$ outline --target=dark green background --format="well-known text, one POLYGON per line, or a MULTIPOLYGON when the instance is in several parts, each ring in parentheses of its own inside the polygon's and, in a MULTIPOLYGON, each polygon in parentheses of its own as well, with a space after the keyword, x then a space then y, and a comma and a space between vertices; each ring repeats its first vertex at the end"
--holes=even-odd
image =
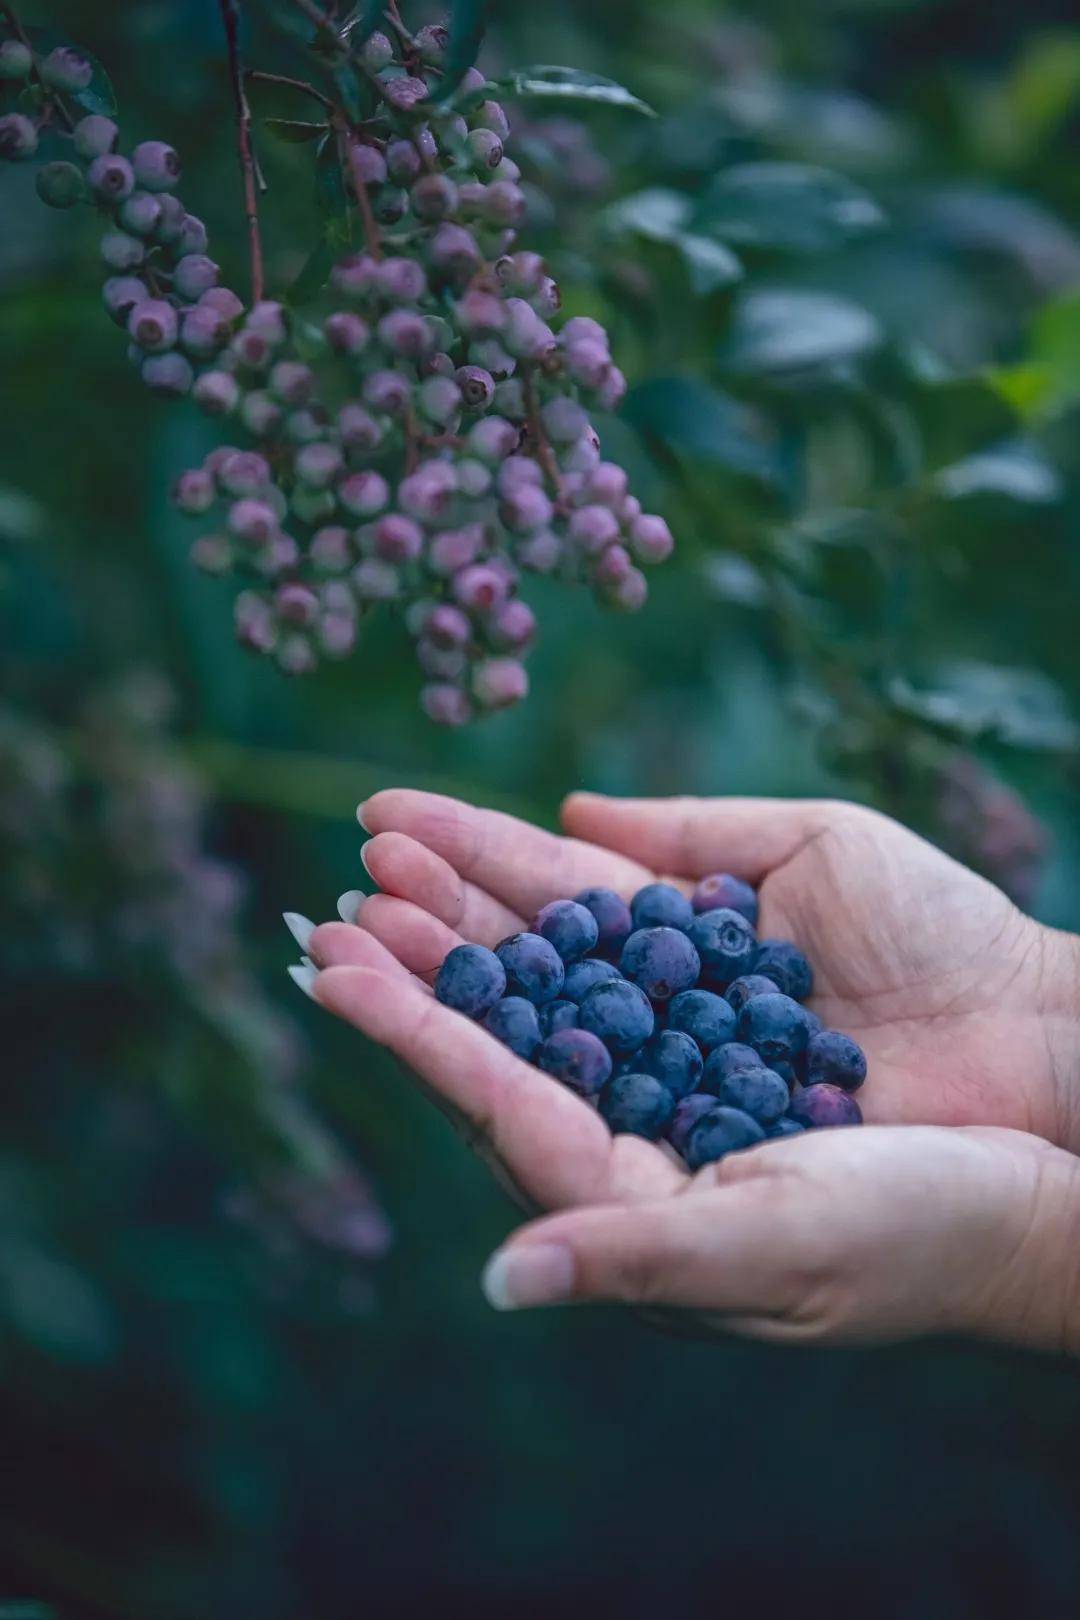
MULTIPOLYGON (((0 1597, 38 1600, 75 1617, 520 1615, 756 1611, 938 1620, 1080 1613, 1080 1380, 1074 1367, 959 1344, 856 1353, 697 1345, 659 1338, 614 1311, 499 1319, 480 1300, 477 1275, 514 1214, 441 1122, 379 1053, 300 1003, 283 971, 295 955, 280 910, 330 916, 338 891, 363 882, 354 804, 378 787, 409 782, 496 803, 550 823, 565 791, 845 793, 879 802, 957 848, 963 836, 942 821, 935 772, 970 731, 991 669, 1040 671, 1053 687, 1009 676, 978 757, 1026 801, 1053 838, 1032 901, 1046 921, 1080 927, 1080 832, 1066 709, 1077 699, 1077 499, 1080 47, 1067 7, 877 0, 764 4, 737 15, 701 0, 496 6, 492 62, 563 61, 614 75, 660 108, 659 125, 604 111, 583 116, 613 172, 608 190, 584 195, 549 175, 537 225, 573 308, 608 318, 635 391, 606 440, 681 539, 643 617, 617 620, 553 587, 533 591, 545 626, 527 706, 460 736, 435 733, 417 713, 415 676, 400 626, 376 625, 349 666, 291 685, 232 647, 228 588, 188 571, 189 528, 167 505, 168 481, 216 442, 194 413, 147 399, 99 305, 93 219, 40 209, 27 171, 0 174, 0 525, 5 723, 22 727, 0 780, 13 805, 33 736, 69 760, 74 778, 59 831, 25 813, 6 840, 0 1217, 0 1597), (672 185, 699 200, 730 163, 758 156, 824 163, 877 196, 891 221, 882 233, 816 250, 748 249, 746 287, 814 288, 872 310, 885 336, 873 360, 822 364, 792 386, 735 363, 742 292, 695 296, 672 246, 606 230, 599 211, 612 197, 672 185), (245 877, 243 912, 209 898, 207 872, 162 875, 179 834, 166 814, 152 848, 100 846, 120 789, 142 795, 182 762, 197 773, 187 832, 245 877), (983 669, 953 728, 921 727, 889 697, 892 677, 955 691, 957 659, 983 669), (112 925, 130 889, 149 881, 171 897, 157 945, 121 948, 112 925), (170 683, 170 714, 131 727, 106 695, 150 669, 170 683), (975 453, 993 461, 981 494, 948 500, 934 476, 975 453), (687 392, 687 380, 759 412, 749 442, 687 392), (228 1017, 206 1017, 207 966, 225 959, 232 977, 228 1017), (39 861, 49 901, 28 908, 25 876, 39 861), (73 918, 92 943, 75 964, 62 943, 73 918), (187 960, 211 913, 226 936, 187 960), (852 542, 838 513, 856 510, 873 543, 852 542), (1052 499, 1031 499, 1030 468, 1052 480, 1052 499), (369 1219, 357 1241, 340 1211, 369 1219)), ((47 19, 109 64, 130 140, 161 135, 183 149, 187 204, 205 216, 230 277, 243 278, 243 242, 216 6, 205 0, 100 5, 58 0, 47 19)), ((303 150, 263 143, 270 276, 287 284, 319 229, 303 150)), ((259 56, 288 69, 298 53, 252 0, 259 56)), ((545 139, 530 129, 534 179, 545 139)))

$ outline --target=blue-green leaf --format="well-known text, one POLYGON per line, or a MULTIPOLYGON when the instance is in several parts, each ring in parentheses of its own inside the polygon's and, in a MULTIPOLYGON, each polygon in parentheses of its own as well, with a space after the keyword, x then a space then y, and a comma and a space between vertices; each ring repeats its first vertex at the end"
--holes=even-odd
POLYGON ((327 133, 328 126, 324 123, 318 123, 271 117, 263 120, 263 126, 267 132, 283 142, 294 144, 301 144, 319 139, 327 133))
POLYGON ((736 474, 773 487, 784 484, 786 473, 778 445, 761 418, 747 406, 696 378, 671 376, 650 378, 632 390, 621 414, 648 439, 659 441, 678 453, 723 467, 736 474))
POLYGON ((691 199, 683 193, 671 189, 656 187, 633 194, 609 206, 601 217, 602 227, 615 236, 636 235, 649 240, 670 244, 680 253, 686 265, 692 289, 702 297, 740 280, 743 268, 733 253, 722 244, 682 229, 694 209, 691 199))
POLYGON ((549 65, 538 65, 513 72, 498 82, 496 88, 503 93, 522 99, 543 99, 603 105, 635 111, 649 117, 658 116, 653 108, 616 81, 581 70, 549 65))
POLYGON ((326 285, 338 255, 327 234, 315 247, 285 294, 285 303, 291 307, 298 308, 314 300, 326 285))
POLYGON ((750 377, 812 372, 848 366, 864 358, 881 345, 884 335, 876 318, 863 307, 834 295, 798 288, 761 288, 748 293, 739 303, 720 357, 727 371, 750 377))
POLYGON ((483 41, 492 0, 454 0, 450 23, 450 39, 443 65, 443 76, 431 98, 435 102, 446 101, 455 92, 464 76, 475 63, 483 41))
POLYGON ((792 162, 756 162, 738 165, 718 174, 701 200, 695 222, 696 231, 737 245, 797 252, 822 252, 835 248, 851 238, 883 226, 885 215, 868 192, 843 176, 822 167, 792 162))

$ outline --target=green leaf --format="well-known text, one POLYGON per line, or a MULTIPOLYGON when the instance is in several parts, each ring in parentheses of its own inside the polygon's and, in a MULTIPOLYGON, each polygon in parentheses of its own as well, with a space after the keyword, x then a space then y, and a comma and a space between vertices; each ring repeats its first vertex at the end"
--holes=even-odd
POLYGON ((738 303, 728 336, 721 350, 721 363, 732 373, 750 377, 781 376, 785 374, 827 371, 837 367, 847 367, 868 355, 882 343, 884 335, 874 315, 860 306, 840 297, 804 289, 771 288, 751 291, 738 303))
POLYGON ((267 132, 283 142, 294 144, 302 144, 319 139, 327 134, 329 128, 326 124, 272 117, 263 120, 263 125, 267 132))
POLYGON ((889 683, 888 698, 896 710, 919 719, 945 734, 971 741, 983 738, 1011 746, 1050 752, 1069 752, 1080 742, 1080 728, 1071 717, 1060 687, 1040 672, 1031 669, 1005 668, 973 661, 958 661, 944 668, 931 685, 919 689, 905 676, 897 676, 889 683))
POLYGON ((315 248, 285 294, 285 303, 291 307, 297 308, 310 302, 317 297, 327 283, 337 257, 333 244, 327 235, 315 248))
POLYGON ((824 168, 800 163, 763 161, 735 166, 718 175, 701 200, 695 222, 697 231, 743 246, 798 252, 821 252, 836 248, 851 238, 883 226, 885 216, 870 194, 844 177, 824 168))
POLYGON ((779 446, 760 417, 743 403, 695 378, 671 376, 648 379, 631 391, 621 414, 646 438, 656 440, 677 452, 721 466, 734 473, 773 487, 781 486, 787 477, 779 446))
POLYGON ((724 245, 693 234, 681 234, 676 239, 676 243, 686 263, 692 289, 701 297, 732 285, 743 277, 741 262, 724 245))
POLYGON ((385 0, 364 0, 364 4, 357 4, 341 26, 342 37, 350 40, 357 45, 363 45, 384 21, 385 0))
POLYGON ((1055 506, 1064 496, 1064 484, 1059 470, 1031 445, 1015 442, 968 456, 940 470, 934 480, 935 491, 946 499, 955 501, 983 497, 1002 498, 1023 506, 1055 506))
POLYGON ((443 65, 443 76, 430 100, 437 103, 449 99, 459 86, 464 76, 475 63, 483 41, 492 0, 454 0, 450 23, 450 39, 443 65))
POLYGON ((692 202, 685 194, 666 188, 651 188, 621 199, 606 209, 601 217, 601 226, 610 234, 617 236, 631 234, 673 246, 681 255, 686 265, 692 289, 702 297, 740 280, 743 268, 730 250, 721 244, 681 229, 692 212, 692 202))
POLYGON ((602 76, 580 70, 556 66, 540 65, 516 71, 496 83, 496 88, 503 93, 523 99, 544 99, 603 105, 635 111, 651 118, 657 117, 655 110, 623 86, 602 76))
POLYGON ((109 76, 95 56, 80 45, 75 45, 66 35, 51 28, 32 28, 25 31, 36 55, 42 57, 58 47, 73 47, 90 63, 93 71, 90 84, 84 90, 64 94, 88 112, 112 118, 117 114, 117 100, 109 76))

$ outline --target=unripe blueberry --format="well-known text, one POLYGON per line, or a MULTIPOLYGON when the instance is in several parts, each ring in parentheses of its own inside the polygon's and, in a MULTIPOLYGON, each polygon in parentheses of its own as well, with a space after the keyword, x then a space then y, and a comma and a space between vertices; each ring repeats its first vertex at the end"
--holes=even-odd
POLYGON ((131 310, 147 298, 147 289, 145 283, 136 276, 110 277, 105 283, 103 289, 103 299, 107 311, 112 319, 119 325, 126 325, 131 310))
POLYGON ((173 191, 179 183, 182 171, 179 156, 171 146, 159 141, 148 141, 137 146, 132 155, 132 165, 139 184, 146 189, 154 192, 173 191))
POLYGON ((513 181, 500 178, 487 187, 484 205, 484 216, 491 223, 502 226, 516 226, 522 222, 528 210, 528 200, 525 192, 513 181))
POLYGON ((517 423, 522 423, 527 419, 528 411, 523 386, 519 378, 509 378, 497 383, 494 405, 495 409, 504 416, 517 423))
POLYGON ((396 513, 391 513, 381 518, 375 526, 374 537, 374 547, 377 556, 390 563, 403 563, 415 561, 421 554, 423 547, 423 531, 413 519, 396 513))
POLYGON ((305 444, 314 442, 323 438, 329 425, 328 413, 319 405, 296 408, 288 412, 285 419, 285 434, 295 444, 305 444))
POLYGON ((319 598, 309 586, 294 582, 290 582, 279 587, 274 596, 274 609, 280 621, 298 627, 307 627, 314 623, 319 609, 319 598))
POLYGON ((445 27, 438 25, 429 25, 420 29, 414 40, 414 45, 424 63, 439 64, 444 58, 449 41, 449 33, 445 27))
POLYGON ((557 282, 552 277, 545 277, 536 292, 532 294, 529 300, 536 312, 543 317, 548 317, 554 315, 562 308, 562 296, 557 282))
POLYGON ((376 261, 368 255, 361 254, 347 256, 335 265, 330 277, 332 287, 344 296, 353 299, 362 299, 370 293, 376 284, 379 267, 376 261))
POLYGON ((496 480, 499 495, 508 496, 523 486, 542 488, 544 481, 543 471, 539 464, 533 457, 522 454, 515 454, 507 459, 499 469, 496 480))
POLYGON ((213 370, 202 374, 196 381, 193 392, 197 404, 209 415, 222 416, 230 414, 235 410, 240 398, 240 388, 235 378, 229 373, 219 370, 213 370))
POLYGON ((628 385, 625 375, 618 367, 611 365, 608 369, 598 391, 598 402, 602 410, 614 412, 626 397, 628 385))
POLYGON ((173 284, 175 293, 193 302, 219 283, 220 267, 204 254, 187 254, 178 260, 173 273, 173 284))
POLYGON ((76 165, 62 161, 57 161, 45 165, 36 175, 36 191, 42 202, 57 209, 67 209, 79 202, 85 194, 83 175, 76 165))
POLYGON ((418 663, 423 674, 431 680, 452 681, 462 678, 467 666, 467 654, 459 647, 443 648, 423 637, 417 643, 416 651, 418 663))
POLYGON ((502 104, 490 99, 482 102, 472 115, 472 122, 475 128, 490 130, 505 142, 510 134, 510 124, 502 104))
POLYGON ((159 193, 159 199, 162 210, 161 218, 156 233, 156 241, 174 251, 182 236, 187 213, 179 198, 170 193, 159 193))
POLYGON ((34 63, 31 49, 20 40, 10 39, 0 43, 0 81, 18 82, 29 78, 34 63))
POLYGON ((142 363, 141 370, 142 379, 152 392, 163 396, 180 397, 187 395, 191 390, 195 379, 191 364, 182 356, 174 351, 150 356, 142 363))
POLYGON ((188 214, 184 219, 176 244, 176 252, 180 257, 194 254, 205 255, 208 245, 208 231, 203 221, 196 216, 188 214))
POLYGON ((345 658, 355 649, 357 638, 357 624, 354 610, 347 612, 336 611, 324 614, 320 617, 318 627, 318 640, 320 649, 327 658, 345 658))
POLYGON ((442 273, 456 277, 467 274, 480 262, 481 255, 474 236, 463 227, 445 222, 437 230, 430 246, 431 261, 442 273))
POLYGON ((468 616, 458 608, 448 604, 439 604, 428 613, 424 622, 424 633, 430 641, 440 648, 464 648, 472 638, 472 628, 468 616))
POLYGON ((460 398, 468 409, 475 411, 487 410, 494 398, 495 383, 490 373, 479 366, 470 365, 459 368, 454 375, 460 398))
POLYGON ((605 462, 594 467, 585 477, 584 488, 587 497, 594 503, 608 507, 621 516, 624 504, 627 498, 628 480, 625 471, 615 463, 605 462))
POLYGON ((477 128, 467 136, 466 145, 469 160, 478 169, 484 171, 494 170, 502 163, 504 154, 503 141, 493 132, 484 128, 477 128))
POLYGON ((383 92, 389 104, 395 109, 405 112, 411 111, 428 96, 428 90, 423 80, 407 75, 397 78, 383 81, 382 86, 383 92))
POLYGON ((448 377, 436 375, 425 379, 418 389, 417 402, 421 415, 436 426, 445 427, 459 416, 462 406, 462 393, 456 382, 448 377))
POLYGON ((488 613, 501 606, 507 600, 508 586, 501 572, 487 564, 478 563, 464 568, 452 578, 452 589, 455 600, 469 613, 488 613))
POLYGON ((468 696, 461 687, 440 682, 427 685, 421 690, 420 699, 423 712, 433 723, 457 728, 466 725, 472 717, 472 711, 468 696))
POLYGON ((56 47, 40 63, 40 77, 45 84, 63 92, 79 92, 88 88, 93 78, 93 65, 83 54, 70 47, 56 47))
POLYGON ((399 309, 390 312, 379 321, 377 330, 380 343, 394 356, 416 360, 433 349, 433 335, 424 316, 410 309, 399 309))
POLYGON ((635 497, 627 495, 618 508, 618 514, 622 523, 626 527, 630 526, 642 513, 641 502, 635 497))
POLYGON ((569 319, 562 331, 561 336, 564 343, 569 346, 581 342, 592 342, 601 346, 607 355, 609 351, 609 339, 605 328, 591 317, 580 316, 569 319))
POLYGON ((413 387, 402 373, 390 370, 380 370, 370 374, 364 381, 363 394, 365 401, 377 414, 397 417, 403 415, 412 400, 413 387))
POLYGON ((520 431, 509 422, 497 416, 483 418, 471 428, 467 437, 467 445, 470 453, 479 459, 493 465, 503 461, 517 450, 520 439, 520 431))
POLYGON ((456 492, 456 477, 452 466, 447 461, 435 460, 423 464, 399 484, 398 501, 404 511, 421 522, 436 523, 448 510, 456 492))
POLYGON ((195 309, 185 309, 180 322, 180 347, 197 360, 210 360, 228 341, 228 323, 218 309, 210 309, 208 305, 196 305, 195 309))
POLYGON ((422 266, 414 260, 402 257, 392 257, 384 260, 378 265, 373 283, 383 295, 394 302, 411 304, 418 303, 428 291, 427 278, 422 266))
POLYGON ((217 310, 231 325, 243 314, 244 304, 232 290, 222 287, 213 287, 198 299, 199 307, 209 307, 217 310))
POLYGON ((365 65, 373 71, 377 71, 389 65, 394 59, 394 51, 392 43, 386 34, 380 31, 375 31, 369 37, 363 47, 362 55, 365 65))
POLYGON ((433 536, 428 549, 427 560, 429 570, 438 576, 448 578, 466 568, 475 561, 484 544, 484 533, 481 525, 472 525, 460 530, 443 531, 433 536))
POLYGON ((637 561, 644 564, 657 564, 667 560, 674 548, 674 541, 666 521, 659 516, 643 515, 635 520, 630 528, 629 545, 637 561))
POLYGON ((398 185, 407 186, 419 175, 421 167, 421 158, 413 142, 397 138, 389 143, 386 153, 386 161, 389 178, 398 185))
POLYGON ((324 442, 317 442, 302 447, 297 453, 294 464, 296 475, 307 487, 318 490, 327 489, 343 470, 344 459, 340 448, 336 445, 324 442))
POLYGON ((336 500, 333 492, 328 489, 315 489, 302 483, 297 483, 291 492, 290 505, 293 512, 302 522, 313 525, 322 524, 334 517, 336 510, 336 500))
POLYGON ((237 498, 253 496, 262 492, 271 482, 271 469, 267 460, 257 452, 236 450, 221 459, 215 470, 218 483, 223 492, 237 498))
POLYGON ((38 145, 38 135, 34 124, 22 114, 11 113, 0 117, 0 159, 14 161, 30 158, 36 153, 38 145))
POLYGON ((495 179, 516 184, 520 182, 522 172, 519 166, 507 155, 498 166, 495 172, 495 179))
POLYGON ((342 407, 338 414, 337 426, 341 441, 347 450, 366 453, 377 448, 383 438, 383 429, 363 406, 355 403, 349 403, 342 407))
POLYGON ((504 348, 500 339, 496 337, 474 339, 469 345, 469 361, 489 373, 495 383, 505 380, 513 375, 517 369, 518 361, 504 348))
POLYGON ((612 544, 605 549, 600 556, 594 571, 594 579, 597 584, 606 587, 615 587, 623 584, 633 571, 633 564, 630 554, 622 545, 612 544))
POLYGON ((339 355, 352 357, 363 352, 369 342, 370 334, 368 326, 359 316, 349 312, 337 312, 329 315, 324 323, 324 332, 331 350, 339 355))
POLYGON ((366 186, 386 184, 388 176, 387 164, 383 153, 376 146, 355 142, 350 146, 349 157, 349 173, 353 182, 366 186))
POLYGON ((240 403, 240 419, 247 430, 257 439, 269 439, 280 431, 284 418, 283 408, 266 391, 256 390, 245 394, 240 403))
POLYGON ((340 505, 352 515, 361 518, 369 518, 385 511, 390 499, 390 491, 386 480, 377 472, 369 470, 351 474, 338 485, 337 496, 340 505))
POLYGON ((583 477, 600 464, 600 451, 599 438, 591 427, 568 451, 562 453, 560 458, 561 464, 568 475, 583 477))
POLYGON ((611 365, 610 356, 605 345, 592 340, 584 339, 567 346, 565 351, 567 370, 574 381, 587 389, 596 389, 601 386, 611 365))
POLYGON ((457 187, 446 175, 435 173, 421 176, 414 184, 410 193, 410 202, 413 213, 421 220, 432 222, 447 219, 455 213, 458 201, 457 187))
POLYGON ((151 193, 143 191, 136 191, 122 203, 119 215, 119 222, 124 229, 135 235, 148 237, 155 234, 161 221, 162 209, 160 200, 151 193))
POLYGON ((119 230, 105 232, 101 240, 100 250, 103 261, 113 269, 120 271, 131 270, 141 265, 145 258, 145 247, 141 241, 119 230))
POLYGON ((479 288, 470 288, 454 306, 454 320, 459 330, 466 336, 477 336, 499 333, 506 324, 506 311, 502 300, 493 293, 479 288))
POLYGON ((397 569, 391 564, 382 559, 372 557, 360 562, 350 576, 358 599, 362 602, 396 601, 401 592, 401 580, 397 569))
POLYGON ((289 334, 289 318, 285 306, 277 301, 264 299, 254 306, 247 317, 245 324, 246 329, 258 333, 272 346, 279 347, 287 341, 289 334))
POLYGON ((508 292, 515 295, 529 297, 538 291, 546 276, 545 262, 541 255, 532 252, 520 251, 500 259, 495 266, 497 276, 508 292))
POLYGON ((458 217, 465 221, 479 220, 483 213, 487 187, 485 182, 477 180, 463 180, 458 185, 458 217))
POLYGON ((217 498, 215 482, 210 472, 203 467, 184 472, 175 482, 172 493, 173 504, 186 515, 202 515, 211 509, 217 498))
POLYGON ((569 445, 575 443, 589 425, 586 413, 576 401, 566 397, 559 397, 548 402, 541 410, 541 423, 547 437, 554 445, 569 445))
POLYGON ((392 226, 400 222, 408 212, 409 204, 408 194, 401 188, 386 185, 375 193, 372 206, 375 219, 383 225, 392 226))
POLYGON ((309 402, 314 386, 314 374, 308 366, 300 362, 283 361, 274 366, 270 379, 271 392, 287 406, 301 406, 309 402))
POLYGON ((269 542, 278 530, 278 518, 272 506, 263 499, 245 498, 238 501, 231 507, 228 518, 228 528, 236 538, 249 545, 261 546, 269 542))
POLYGON ((149 299, 133 307, 128 322, 128 332, 134 342, 144 351, 150 353, 163 353, 175 347, 178 334, 178 320, 176 312, 170 304, 158 299, 149 299))
POLYGON ((252 591, 245 591, 238 596, 234 608, 234 621, 238 640, 250 650, 265 653, 272 649, 277 639, 277 629, 271 607, 265 598, 252 591))
POLYGON ((343 573, 353 562, 353 551, 349 532, 341 526, 328 526, 318 530, 312 538, 310 546, 310 558, 316 567, 328 573, 343 573))
POLYGON ((548 527, 554 514, 552 503, 544 491, 532 485, 523 484, 512 490, 503 499, 500 509, 500 516, 506 527, 516 534, 526 534, 548 527))
POLYGON ((238 446, 226 444, 217 447, 204 458, 204 466, 217 478, 225 464, 232 457, 240 453, 238 446))
POLYGON ((474 500, 480 499, 489 494, 493 485, 493 476, 491 470, 483 462, 467 457, 459 459, 456 466, 458 489, 464 497, 474 500))
POLYGON ((230 345, 230 355, 241 370, 253 373, 261 373, 267 371, 272 358, 272 346, 262 334, 245 328, 236 334, 230 345))
POLYGON ((620 530, 618 519, 609 508, 597 505, 589 505, 580 508, 573 513, 568 524, 569 537, 576 547, 586 555, 593 556, 598 555, 619 538, 620 530))
POLYGON ((558 568, 564 556, 564 546, 560 538, 552 530, 541 530, 522 541, 517 548, 516 554, 521 567, 533 573, 544 575, 550 574, 558 568))
POLYGON ((527 646, 535 635, 537 624, 535 615, 526 602, 516 598, 507 602, 493 613, 487 625, 487 635, 492 645, 501 650, 520 650, 527 646))
POLYGON ((454 377, 455 369, 454 363, 450 355, 444 352, 437 352, 422 360, 418 368, 422 376, 454 377))
POLYGON ((273 535, 268 543, 259 549, 249 560, 260 574, 269 579, 274 579, 287 572, 293 572, 300 563, 300 550, 295 540, 290 536, 279 531, 273 535))
POLYGON ((80 120, 75 126, 73 133, 73 143, 76 156, 85 163, 89 163, 98 157, 114 152, 119 136, 119 128, 113 120, 101 115, 91 114, 80 120))
POLYGON ((632 569, 630 573, 607 593, 605 599, 614 606, 624 611, 635 612, 644 606, 648 597, 648 585, 644 575, 638 569, 632 569))
POLYGON ((508 322, 503 338, 507 350, 517 358, 533 360, 541 359, 554 350, 556 342, 553 332, 524 299, 511 298, 506 301, 508 322))
POLYGON ((318 666, 314 650, 308 637, 298 632, 282 637, 276 651, 276 661, 283 673, 290 676, 299 677, 313 673, 318 666))
POLYGON ((511 706, 523 700, 528 694, 529 686, 527 673, 523 665, 516 660, 508 658, 497 658, 483 661, 474 668, 472 682, 474 694, 481 707, 487 710, 495 710, 511 706))
POLYGON ((135 178, 131 164, 120 155, 108 154, 93 160, 88 169, 88 181, 94 193, 105 201, 115 204, 126 200, 132 193, 135 187, 135 178))
POLYGON ((232 548, 227 537, 220 535, 208 535, 201 537, 194 542, 189 553, 190 560, 194 566, 204 572, 214 575, 222 575, 228 572, 232 565, 232 548))

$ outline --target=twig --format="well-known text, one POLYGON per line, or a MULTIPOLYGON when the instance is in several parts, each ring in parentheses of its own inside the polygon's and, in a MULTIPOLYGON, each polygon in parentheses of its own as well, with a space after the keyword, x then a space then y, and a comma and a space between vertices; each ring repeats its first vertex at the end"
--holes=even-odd
POLYGON ((252 301, 255 305, 263 301, 265 291, 264 259, 258 211, 258 181, 251 140, 251 113, 245 89, 239 42, 240 9, 238 0, 219 0, 228 49, 230 79, 236 114, 238 151, 242 177, 245 213, 248 227, 252 301))
POLYGON ((336 45, 340 45, 341 41, 338 29, 333 21, 314 0, 292 0, 318 31, 329 35, 336 45))
POLYGON ((326 109, 332 111, 335 104, 316 87, 307 81, 284 75, 252 69, 246 69, 243 75, 247 80, 293 88, 302 91, 317 101, 326 109))
POLYGON ((531 365, 523 364, 521 371, 529 432, 535 457, 545 474, 560 505, 565 503, 566 495, 561 472, 556 458, 542 426, 534 373, 531 365))
POLYGON ((365 242, 369 254, 376 262, 383 258, 381 233, 372 208, 367 184, 359 170, 356 154, 356 142, 352 131, 341 114, 335 110, 334 123, 338 144, 339 160, 348 166, 364 228, 365 242))

